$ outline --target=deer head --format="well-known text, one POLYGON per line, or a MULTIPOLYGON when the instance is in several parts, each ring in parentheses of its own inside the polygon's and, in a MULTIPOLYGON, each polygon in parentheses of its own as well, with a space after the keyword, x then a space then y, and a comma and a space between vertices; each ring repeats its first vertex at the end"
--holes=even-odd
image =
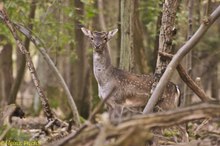
POLYGON ((98 52, 102 52, 105 47, 107 42, 117 33, 118 29, 115 29, 111 31, 107 32, 99 32, 95 31, 93 32, 87 29, 82 27, 81 29, 82 31, 85 35, 85 36, 89 37, 92 45, 93 45, 94 49, 94 51, 98 52))

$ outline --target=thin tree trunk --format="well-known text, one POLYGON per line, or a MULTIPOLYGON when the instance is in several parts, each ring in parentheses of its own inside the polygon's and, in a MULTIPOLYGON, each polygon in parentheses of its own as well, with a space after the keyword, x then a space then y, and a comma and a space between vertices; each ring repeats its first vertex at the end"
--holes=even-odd
POLYGON ((134 15, 133 19, 134 23, 134 49, 134 54, 136 70, 141 73, 147 73, 149 70, 147 60, 147 56, 145 52, 143 41, 143 27, 140 22, 139 17, 139 13, 138 8, 139 4, 139 0, 135 0, 134 3, 134 15))
MULTIPOLYGON (((163 15, 162 11, 160 11, 158 16, 157 18, 156 29, 156 33, 154 45, 153 59, 152 63, 153 61, 153 70, 155 73, 156 68, 156 64, 159 46, 159 42, 160 30, 161 27, 162 13, 163 15)), ((159 5, 159 8, 162 8, 163 6, 163 5, 161 2, 159 5)))
POLYGON ((219 90, 219 86, 218 75, 218 64, 219 60, 214 66, 213 64, 212 73, 211 77, 212 75, 211 82, 211 96, 216 99, 220 98, 219 97, 219 92, 218 94, 219 90))
MULTIPOLYGON (((81 31, 77 26, 81 23, 80 22, 79 20, 75 20, 75 39, 77 43, 76 42, 75 48, 77 56, 78 59, 77 59, 72 68, 74 77, 72 88, 74 88, 74 96, 80 115, 81 115, 86 118, 89 116, 90 104, 90 94, 88 89, 89 83, 88 71, 89 71, 88 67, 88 63, 86 57, 86 51, 83 33, 81 31)), ((76 14, 77 14, 79 18, 83 16, 84 5, 83 4, 80 0, 75 0, 74 3, 76 10, 76 14)))
MULTIPOLYGON (((188 25, 187 40, 188 40, 192 37, 193 33, 193 14, 194 4, 194 0, 189 0, 188 3, 188 13, 189 11, 188 20, 188 25)), ((185 60, 185 65, 187 72, 191 77, 192 73, 192 51, 191 51, 186 55, 185 60)), ((190 105, 191 101, 192 92, 191 91, 187 86, 185 83, 184 88, 184 104, 185 106, 190 105)))
POLYGON ((100 26, 101 26, 102 31, 107 31, 107 29, 104 17, 104 11, 103 4, 103 0, 98 0, 98 6, 99 14, 98 12, 100 26))
POLYGON ((6 40, 7 42, 3 47, 3 48, 0 55, 1 65, 1 82, 2 88, 1 95, 2 99, 1 102, 1 106, 7 105, 9 102, 9 96, 12 85, 13 80, 13 76, 12 59, 12 46, 9 41, 9 40, 6 39, 6 37, 2 36, 1 37, 2 40, 6 40))
POLYGON ((200 25, 201 19, 201 0, 195 0, 195 10, 196 16, 195 23, 196 27, 200 25))
MULTIPOLYGON (((12 89, 10 93, 9 100, 9 104, 14 103, 15 103, 17 94, 19 89, 22 82, 25 71, 26 60, 24 55, 20 53, 18 53, 17 58, 18 56, 18 60, 19 60, 17 65, 18 67, 17 75, 14 83, 13 84, 12 89)), ((31 21, 33 20, 35 16, 36 4, 36 0, 32 0, 31 4, 30 5, 30 11, 28 19, 29 19, 28 22, 29 22, 28 26, 31 31, 33 29, 33 25, 31 21)), ((29 51, 30 41, 26 36, 24 43, 25 48, 29 51)))

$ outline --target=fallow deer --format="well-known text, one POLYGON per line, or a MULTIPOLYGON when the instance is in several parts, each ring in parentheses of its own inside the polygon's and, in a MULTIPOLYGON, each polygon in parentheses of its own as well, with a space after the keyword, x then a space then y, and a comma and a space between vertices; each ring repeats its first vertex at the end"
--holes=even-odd
MULTIPOLYGON (((120 109, 126 108, 131 109, 145 106, 148 101, 149 97, 150 97, 151 87, 154 81, 154 75, 141 75, 128 72, 117 68, 112 65, 110 56, 109 51, 107 46, 107 42, 117 33, 117 29, 107 32, 103 32, 91 31, 85 28, 81 28, 82 32, 88 37, 89 37, 90 41, 93 46, 93 69, 95 77, 98 83, 98 93, 100 98, 103 99, 107 98, 108 95, 112 96, 107 99, 107 106, 115 115, 115 109, 118 109, 120 106, 120 109)), ((179 90, 176 85, 170 82, 167 86, 162 97, 158 103, 158 107, 163 110, 168 110, 176 108, 178 104, 180 94, 179 90)), ((117 116, 120 116, 119 112, 117 116)))

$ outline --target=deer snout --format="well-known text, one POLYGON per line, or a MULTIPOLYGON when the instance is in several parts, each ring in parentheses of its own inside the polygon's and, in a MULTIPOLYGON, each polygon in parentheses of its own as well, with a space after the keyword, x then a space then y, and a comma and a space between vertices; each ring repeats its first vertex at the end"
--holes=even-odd
POLYGON ((100 51, 102 50, 102 44, 97 44, 99 45, 94 45, 95 50, 100 51))
POLYGON ((102 48, 100 46, 102 45, 95 45, 95 49, 97 49, 102 48))

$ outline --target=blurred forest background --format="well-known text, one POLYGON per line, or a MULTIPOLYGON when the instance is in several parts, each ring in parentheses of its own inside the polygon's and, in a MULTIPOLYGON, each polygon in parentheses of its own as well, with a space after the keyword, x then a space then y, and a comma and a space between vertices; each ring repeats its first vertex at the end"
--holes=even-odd
MULTIPOLYGON (((92 48, 80 29, 83 26, 91 30, 106 31, 117 28, 120 30, 117 35, 109 44, 111 48, 110 52, 113 65, 137 73, 153 73, 155 68, 159 37, 159 32, 161 23, 162 9, 162 0, 132 0, 125 5, 124 0, 30 0, 8 0, 3 3, 9 16, 13 22, 19 23, 32 30, 33 34, 39 37, 45 46, 47 52, 64 78, 75 101, 80 114, 83 118, 87 118, 99 100, 97 90, 97 84, 94 78, 92 67, 92 48), (122 33, 121 28, 127 25, 130 25, 130 43, 122 42, 121 37, 122 33), (128 51, 124 51, 127 47, 128 51)), ((16 103, 22 107, 25 111, 26 115, 37 115, 41 114, 41 105, 38 94, 31 79, 29 71, 26 68, 26 61, 24 56, 18 51, 13 37, 3 22, 1 20, 0 27, 0 103, 1 107, 11 103, 16 103)), ((209 95, 215 98, 220 98, 220 32, 220 20, 218 20, 209 30, 198 44, 182 63, 194 80, 198 79, 199 84, 205 91, 209 95)), ((27 37, 20 35, 26 48, 30 51, 42 87, 45 92, 51 106, 59 117, 65 119, 70 117, 71 113, 65 93, 45 61, 43 57, 27 37)), ((178 2, 178 10, 175 25, 176 34, 174 42, 176 51, 186 42, 188 34, 189 11, 191 8, 192 16, 192 33, 196 31, 201 23, 207 16, 207 12, 211 12, 220 4, 220 0, 193 0, 193 4, 189 7, 189 0, 183 0, 178 2)), ((185 104, 190 104, 192 98, 186 98, 196 96, 184 85, 177 73, 173 78, 174 82, 178 83, 184 92, 185 104)))

